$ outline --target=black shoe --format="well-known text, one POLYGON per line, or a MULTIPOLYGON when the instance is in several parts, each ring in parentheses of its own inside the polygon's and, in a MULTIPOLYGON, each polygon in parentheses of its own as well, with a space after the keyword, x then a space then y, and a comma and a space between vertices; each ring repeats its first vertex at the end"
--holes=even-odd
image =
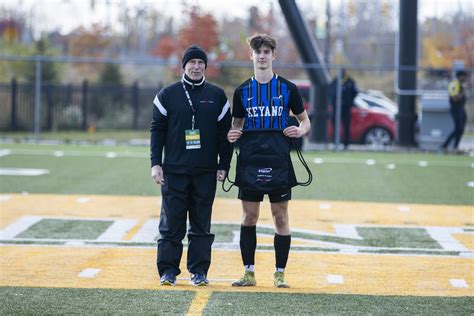
POLYGON ((190 283, 195 286, 206 286, 210 283, 209 282, 205 275, 201 273, 194 273, 196 274, 191 274, 191 278, 190 283))
POLYGON ((170 286, 170 285, 172 286, 176 285, 176 276, 170 273, 165 273, 160 279, 160 283, 161 285, 170 286))

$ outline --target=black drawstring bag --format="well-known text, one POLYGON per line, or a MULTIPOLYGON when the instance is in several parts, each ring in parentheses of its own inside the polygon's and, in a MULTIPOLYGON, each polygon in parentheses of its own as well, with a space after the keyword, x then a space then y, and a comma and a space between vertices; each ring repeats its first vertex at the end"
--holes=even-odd
POLYGON ((295 186, 300 185, 306 186, 310 184, 312 180, 312 175, 300 151, 297 149, 299 159, 303 164, 309 175, 309 180, 304 183, 298 183, 296 177, 290 155, 290 151, 292 148, 292 139, 287 137, 283 134, 281 129, 260 129, 256 130, 245 130, 235 145, 238 147, 236 172, 235 182, 230 181, 227 175, 227 178, 232 185, 227 189, 222 185, 224 191, 228 192, 233 185, 250 192, 254 192, 267 193, 275 191, 283 191, 295 186))

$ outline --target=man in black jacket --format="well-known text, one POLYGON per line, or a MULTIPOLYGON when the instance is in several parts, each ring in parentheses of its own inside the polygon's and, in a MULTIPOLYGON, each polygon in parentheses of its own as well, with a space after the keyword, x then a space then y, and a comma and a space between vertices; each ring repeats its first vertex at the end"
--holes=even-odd
MULTIPOLYGON (((357 86, 355 82, 347 73, 345 69, 342 69, 341 72, 342 79, 341 84, 341 110, 340 115, 344 130, 344 148, 347 149, 349 145, 350 141, 351 117, 351 110, 354 105, 354 100, 358 94, 358 90, 357 86)), ((338 79, 336 76, 331 83, 329 91, 330 93, 329 97, 333 110, 333 130, 335 127, 336 113, 337 95, 337 91, 338 79)), ((334 140, 336 136, 336 131, 334 130, 334 140)))
POLYGON ((207 65, 207 55, 199 46, 193 45, 185 50, 182 60, 184 72, 181 80, 161 90, 154 99, 153 118, 151 125, 151 174, 154 181, 161 185, 162 203, 159 228, 160 236, 158 243, 157 265, 161 285, 176 285, 176 276, 181 273, 179 266, 183 249, 182 241, 186 234, 187 213, 189 218, 187 268, 191 274, 191 284, 198 286, 208 285, 207 274, 211 260, 211 247, 215 236, 210 233, 212 207, 216 190, 216 180, 223 181, 229 168, 232 152, 232 145, 225 138, 231 124, 230 105, 224 92, 221 88, 206 81, 204 76, 207 65), (163 147, 165 150, 164 160, 162 160, 163 147))

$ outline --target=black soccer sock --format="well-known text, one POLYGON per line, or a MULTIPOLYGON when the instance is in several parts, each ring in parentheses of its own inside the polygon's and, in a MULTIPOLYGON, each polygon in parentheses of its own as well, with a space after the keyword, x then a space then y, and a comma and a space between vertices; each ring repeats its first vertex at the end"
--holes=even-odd
POLYGON ((256 235, 256 226, 241 226, 240 237, 240 246, 242 259, 244 265, 254 265, 255 261, 255 254, 257 242, 256 235))
POLYGON ((287 263, 291 244, 291 235, 279 235, 275 233, 274 238, 275 257, 276 261, 276 268, 285 268, 287 263))

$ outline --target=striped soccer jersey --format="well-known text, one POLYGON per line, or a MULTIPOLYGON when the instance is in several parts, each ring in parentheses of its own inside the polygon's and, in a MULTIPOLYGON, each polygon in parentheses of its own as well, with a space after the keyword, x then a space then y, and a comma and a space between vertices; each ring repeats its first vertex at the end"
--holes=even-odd
POLYGON ((293 114, 298 115, 304 111, 304 105, 300 94, 295 84, 286 79, 275 74, 269 82, 264 84, 260 83, 253 77, 245 81, 234 91, 232 116, 236 118, 244 118, 244 130, 261 129, 285 129, 288 125, 288 121, 289 111, 291 110, 293 114))

